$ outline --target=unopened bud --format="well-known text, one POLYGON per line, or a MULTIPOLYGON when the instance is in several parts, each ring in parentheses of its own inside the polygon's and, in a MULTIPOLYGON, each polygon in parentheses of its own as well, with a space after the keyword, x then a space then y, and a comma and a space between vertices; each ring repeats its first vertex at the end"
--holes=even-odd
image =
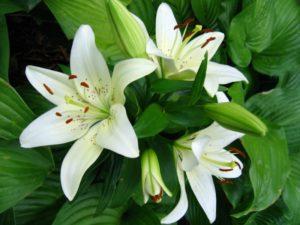
POLYGON ((150 195, 153 202, 158 203, 161 201, 163 193, 165 191, 168 196, 172 196, 172 194, 166 186, 163 180, 160 172, 160 168, 157 156, 155 152, 151 149, 147 149, 143 154, 141 159, 142 169, 142 186, 144 198, 144 200, 145 204, 148 200, 150 195))
POLYGON ((143 30, 139 24, 136 19, 119 0, 107 0, 107 8, 109 20, 111 23, 116 38, 116 42, 119 47, 128 58, 132 57, 133 58, 147 58, 146 50, 146 46, 147 38, 143 30))
POLYGON ((267 132, 267 128, 265 124, 257 117, 253 114, 241 106, 235 103, 229 102, 224 103, 213 103, 204 105, 203 108, 205 112, 209 117, 217 122, 224 127, 229 129, 247 134, 264 136, 267 132))

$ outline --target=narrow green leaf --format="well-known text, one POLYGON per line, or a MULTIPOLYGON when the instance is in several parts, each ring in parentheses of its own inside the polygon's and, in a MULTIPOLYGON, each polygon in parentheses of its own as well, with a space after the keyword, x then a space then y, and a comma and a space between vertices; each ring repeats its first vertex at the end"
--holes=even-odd
POLYGON ((171 80, 164 79, 160 79, 156 81, 151 85, 151 91, 164 94, 178 91, 189 90, 192 88, 193 84, 193 82, 189 81, 171 80))
POLYGON ((207 51, 204 58, 204 60, 202 60, 201 64, 194 81, 193 84, 191 98, 189 104, 192 105, 196 104, 197 102, 201 97, 201 92, 203 88, 204 82, 206 76, 207 64, 208 60, 208 56, 207 51))
POLYGON ((12 13, 17 11, 21 11, 23 9, 20 6, 11 0, 1 0, 0 3, 0 16, 1 16, 8 13, 12 13))
MULTIPOLYGON (((9 63, 9 58, 10 56, 9 51, 10 53, 9 44, 9 40, 7 27, 6 20, 5 16, 0 15, 0 57, 0 78, 2 78, 7 81, 8 81, 9 63)), ((1 9, 1 5, 0 7, 1 9)))
POLYGON ((13 88, 7 83, 4 80, 0 79, 0 138, 4 139, 9 140, 17 139, 21 133, 28 123, 32 121, 34 117, 33 113, 32 113, 28 107, 13 88))
POLYGON ((284 132, 281 128, 281 130, 270 129, 265 137, 256 137, 247 135, 242 139, 242 143, 250 158, 251 162, 250 172, 249 173, 254 193, 254 199, 247 208, 247 209, 241 212, 234 214, 234 217, 238 218, 246 215, 252 212, 264 210, 275 202, 281 194, 285 184, 290 168, 288 156, 288 150, 284 132))
POLYGON ((54 168, 52 156, 50 151, 46 149, 42 149, 36 150, 31 149, 25 150, 19 147, 19 142, 14 142, 0 141, 0 213, 7 209, 15 205, 19 201, 30 194, 34 190, 38 187, 41 186, 47 174, 54 168))
POLYGON ((142 138, 154 136, 159 133, 166 128, 169 122, 166 116, 161 107, 157 104, 151 104, 151 105, 147 107, 145 111, 142 113, 140 117, 135 124, 134 127, 136 133, 139 138, 142 138))

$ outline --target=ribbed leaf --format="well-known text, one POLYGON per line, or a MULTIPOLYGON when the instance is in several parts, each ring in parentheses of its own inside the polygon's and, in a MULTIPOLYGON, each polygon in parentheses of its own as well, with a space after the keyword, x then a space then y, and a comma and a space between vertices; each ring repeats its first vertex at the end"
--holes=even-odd
MULTIPOLYGON (((9 43, 7 26, 5 16, 0 15, 0 41, 1 39, 0 46, 0 78, 2 78, 8 81, 9 60, 9 43)), ((1 9, 1 5, 0 7, 1 9)))
POLYGON ((4 80, 0 79, 0 138, 4 139, 9 140, 17 139, 22 131, 26 126, 30 122, 33 120, 34 116, 28 107, 13 88, 8 84, 4 80))
POLYGON ((1 15, 14 12, 22 10, 22 8, 17 4, 11 0, 1 0, 0 3, 0 15, 1 15))
POLYGON ((132 224, 141 225, 159 225, 161 224, 159 220, 154 213, 154 212, 145 206, 144 207, 140 207, 136 205, 135 205, 130 208, 130 209, 126 211, 122 218, 121 225, 134 225, 132 224))
POLYGON ((53 162, 51 154, 49 150, 45 149, 35 150, 31 149, 25 150, 19 147, 19 143, 15 142, 0 141, 0 213, 7 209, 15 205, 19 201, 30 194, 33 190, 42 185, 43 182, 48 173, 53 169, 53 162))
POLYGON ((154 1, 157 7, 160 3, 165 2, 169 4, 172 8, 173 12, 175 15, 177 19, 177 22, 181 22, 186 19, 190 16, 191 16, 192 11, 191 9, 190 0, 154 0, 153 3, 154 1))

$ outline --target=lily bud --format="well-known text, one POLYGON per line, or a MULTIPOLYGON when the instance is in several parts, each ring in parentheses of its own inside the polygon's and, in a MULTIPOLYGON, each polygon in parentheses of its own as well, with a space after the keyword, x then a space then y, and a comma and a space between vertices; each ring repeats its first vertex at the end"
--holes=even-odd
POLYGON ((144 198, 144 200, 145 204, 148 200, 150 195, 153 202, 157 203, 161 202, 162 196, 165 191, 168 196, 172 196, 172 194, 168 188, 166 186, 163 180, 160 172, 160 168, 157 156, 155 152, 151 149, 147 149, 143 154, 141 159, 142 167, 142 186, 144 198))
POLYGON ((213 103, 204 105, 203 108, 205 112, 209 117, 217 122, 224 127, 229 129, 247 134, 264 136, 267 132, 267 128, 265 124, 257 117, 253 114, 241 106, 235 103, 229 102, 224 103, 213 103))
POLYGON ((146 46, 147 38, 143 30, 137 20, 127 9, 119 0, 107 0, 107 9, 109 20, 111 23, 116 37, 116 41, 119 47, 127 57, 136 58, 147 58, 146 50, 146 46))

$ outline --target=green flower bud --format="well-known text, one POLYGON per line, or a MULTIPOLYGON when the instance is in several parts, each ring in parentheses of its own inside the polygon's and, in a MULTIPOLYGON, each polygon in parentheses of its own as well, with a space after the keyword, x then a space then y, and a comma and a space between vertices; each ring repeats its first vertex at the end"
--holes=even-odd
POLYGON ((148 200, 150 196, 153 201, 153 202, 158 203, 162 200, 163 191, 167 193, 168 196, 172 196, 172 193, 170 191, 166 186, 163 180, 160 172, 160 168, 157 156, 154 150, 150 149, 147 149, 143 154, 141 158, 142 170, 142 186, 144 198, 144 200, 145 204, 148 200))
POLYGON ((146 45, 147 39, 146 35, 141 27, 135 18, 119 0, 107 0, 107 9, 109 20, 111 22, 116 39, 116 41, 119 47, 126 56, 126 57, 139 58, 147 58, 146 49, 146 45))
POLYGON ((224 127, 229 129, 247 134, 264 136, 267 132, 267 128, 265 124, 257 117, 253 114, 241 106, 235 103, 229 102, 224 103, 213 103, 204 105, 203 108, 205 112, 209 117, 217 122, 224 127))

